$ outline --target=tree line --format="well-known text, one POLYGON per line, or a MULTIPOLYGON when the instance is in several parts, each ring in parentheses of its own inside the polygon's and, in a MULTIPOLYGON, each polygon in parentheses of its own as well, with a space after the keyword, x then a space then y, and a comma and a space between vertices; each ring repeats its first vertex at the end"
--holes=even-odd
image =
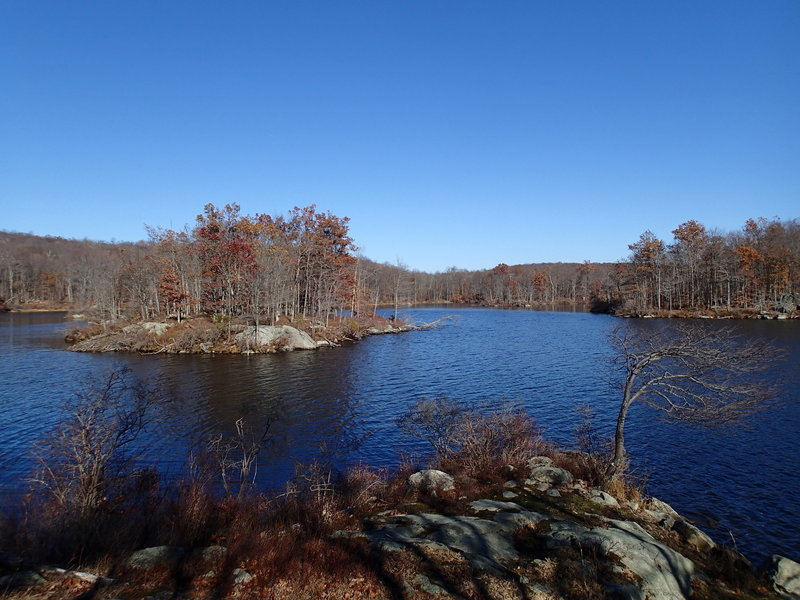
POLYGON ((181 231, 148 227, 149 240, 135 243, 109 243, 0 232, 0 301, 15 307, 93 309, 114 318, 126 315, 147 319, 166 314, 179 319, 200 315, 249 319, 259 323, 273 322, 285 314, 325 320, 343 310, 355 314, 373 314, 378 306, 446 302, 516 307, 542 307, 557 304, 590 305, 633 314, 659 311, 721 309, 769 310, 796 303, 795 293, 800 289, 800 224, 795 220, 748 220, 740 232, 719 233, 691 220, 673 230, 674 240, 669 245, 647 230, 629 246, 630 257, 617 263, 548 263, 517 265, 500 264, 490 269, 469 271, 453 267, 442 272, 426 273, 398 264, 378 263, 359 255, 348 228, 349 218, 318 211, 314 205, 294 208, 286 216, 243 215, 235 203, 220 208, 209 203, 191 228, 181 231))
POLYGON ((800 224, 796 219, 784 221, 760 218, 747 220, 741 231, 726 233, 710 230, 692 219, 672 230, 673 240, 669 245, 649 231, 644 232, 637 241, 629 245, 630 255, 628 260, 619 264, 615 278, 616 288, 608 291, 606 299, 617 304, 623 312, 634 313, 680 310, 699 310, 794 311, 800 299, 800 224))

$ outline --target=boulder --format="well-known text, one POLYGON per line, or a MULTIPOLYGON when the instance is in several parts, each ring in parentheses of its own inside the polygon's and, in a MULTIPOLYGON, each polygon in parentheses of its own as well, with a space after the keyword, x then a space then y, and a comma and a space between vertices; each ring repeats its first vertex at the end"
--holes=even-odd
POLYGON ((283 350, 292 350, 301 349, 305 350, 317 348, 317 344, 308 333, 287 325, 277 326, 261 325, 257 327, 251 325, 235 336, 236 343, 243 348, 273 347, 283 350))
POLYGON ((253 580, 253 576, 248 572, 240 568, 235 568, 232 573, 232 576, 234 584, 242 584, 247 583, 253 580))
POLYGON ((552 466, 553 462, 551 458, 546 456, 536 456, 529 459, 527 463, 528 469, 531 469, 542 466, 552 466))
POLYGON ((123 328, 122 331, 126 333, 135 333, 139 331, 143 331, 149 334, 157 335, 159 336, 164 334, 169 329, 170 325, 166 323, 154 322, 143 322, 130 325, 123 328))
POLYGON ((619 502, 612 496, 606 492, 598 489, 592 489, 588 492, 590 493, 589 500, 594 503, 604 506, 613 507, 619 507, 619 502))
POLYGON ((565 469, 547 465, 535 466, 531 469, 530 478, 524 483, 529 486, 535 486, 539 484, 546 484, 550 486, 554 486, 568 484, 572 483, 573 479, 573 475, 565 469))
POLYGON ((183 549, 179 547, 169 546, 159 546, 142 549, 137 551, 132 554, 127 562, 127 566, 136 569, 149 569, 165 567, 170 567, 183 558, 185 553, 183 549))
POLYGON ((452 476, 442 471, 433 469, 426 469, 415 473, 409 476, 408 483, 412 488, 425 492, 433 494, 439 491, 451 491, 455 489, 454 480, 452 476))
POLYGON ((169 329, 170 325, 166 323, 154 322, 144 322, 140 324, 142 328, 149 333, 157 335, 162 335, 169 329))
POLYGON ((38 585, 47 581, 42 575, 35 571, 21 571, 0 577, 0 590, 8 588, 23 587, 38 585))
POLYGON ((769 577, 775 591, 785 598, 793 600, 800 600, 800 564, 788 558, 778 555, 773 555, 768 564, 768 571, 769 577))
POLYGON ((703 552, 707 552, 716 547, 715 543, 708 535, 692 524, 684 520, 680 519, 672 525, 672 529, 678 533, 687 543, 699 551, 703 552))

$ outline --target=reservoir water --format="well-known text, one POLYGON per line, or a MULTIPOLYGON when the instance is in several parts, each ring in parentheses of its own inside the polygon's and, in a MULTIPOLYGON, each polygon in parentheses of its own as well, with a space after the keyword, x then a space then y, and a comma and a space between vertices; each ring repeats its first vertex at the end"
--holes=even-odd
MULTIPOLYGON (((563 445, 574 445, 573 432, 580 419, 575 407, 586 403, 595 408, 595 422, 603 434, 612 434, 619 395, 607 334, 613 327, 669 327, 669 321, 627 320, 585 313, 517 311, 449 307, 406 310, 409 320, 427 323, 445 315, 455 316, 438 329, 370 337, 357 343, 314 351, 252 356, 83 354, 66 351, 62 333, 70 324, 58 313, 0 314, 0 488, 7 507, 25 488, 25 479, 33 467, 31 449, 63 416, 62 407, 74 394, 116 369, 127 368, 140 380, 159 388, 169 401, 158 407, 158 418, 138 443, 143 459, 156 464, 165 477, 178 477, 186 467, 188 450, 215 434, 230 434, 240 416, 255 430, 270 422, 269 443, 260 457, 259 474, 264 485, 279 487, 292 476, 294 465, 324 454, 340 465, 359 460, 374 466, 395 466, 404 455, 422 455, 425 445, 402 434, 395 422, 417 398, 448 397, 472 406, 517 405, 536 419, 547 437, 563 445)), ((650 408, 633 406, 626 429, 626 443, 636 472, 647 478, 647 491, 673 505, 720 541, 733 545, 756 561, 776 552, 800 560, 800 455, 797 438, 800 433, 800 383, 800 321, 728 321, 712 322, 710 326, 733 326, 741 335, 767 337, 788 356, 773 368, 782 385, 780 405, 746 422, 711 430, 660 422, 650 408)))

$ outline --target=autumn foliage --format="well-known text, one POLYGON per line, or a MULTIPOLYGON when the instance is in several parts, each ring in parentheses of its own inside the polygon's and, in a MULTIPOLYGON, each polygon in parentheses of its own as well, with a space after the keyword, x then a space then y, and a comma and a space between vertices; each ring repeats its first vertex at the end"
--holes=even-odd
POLYGON ((737 311, 769 311, 792 312, 800 302, 800 224, 795 220, 785 222, 748 219, 741 231, 724 235, 710 230, 693 219, 673 229, 673 244, 667 244, 648 230, 629 246, 631 253, 627 262, 621 264, 616 276, 617 289, 607 292, 621 304, 622 312, 641 313, 656 311, 726 311, 732 315, 737 311))
POLYGON ((739 232, 721 233, 691 219, 672 230, 673 240, 663 240, 648 230, 628 246, 630 257, 617 263, 537 263, 514 265, 501 263, 491 269, 467 270, 452 267, 437 273, 418 272, 401 264, 377 263, 357 254, 346 218, 317 210, 315 206, 296 207, 284 215, 242 215, 236 203, 220 208, 210 203, 186 232, 149 228, 150 241, 135 243, 104 243, 0 232, 0 294, 11 308, 63 308, 102 313, 105 317, 162 318, 167 315, 179 321, 203 316, 221 323, 235 319, 268 324, 282 315, 329 322, 339 308, 360 316, 372 315, 379 305, 407 306, 411 304, 448 302, 510 307, 549 307, 563 303, 631 314, 695 314, 707 311, 735 316, 770 311, 790 312, 800 301, 800 224, 795 220, 749 219, 739 232))

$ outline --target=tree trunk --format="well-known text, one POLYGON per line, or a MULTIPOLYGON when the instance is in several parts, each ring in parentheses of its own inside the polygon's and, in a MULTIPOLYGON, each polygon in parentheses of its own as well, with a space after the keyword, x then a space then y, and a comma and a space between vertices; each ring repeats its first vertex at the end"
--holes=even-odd
POLYGON ((628 410, 632 402, 632 391, 634 381, 639 370, 635 369, 627 376, 624 388, 623 398, 618 415, 615 432, 613 454, 605 474, 605 484, 607 485, 617 478, 624 472, 627 460, 625 451, 624 440, 624 428, 628 410))

